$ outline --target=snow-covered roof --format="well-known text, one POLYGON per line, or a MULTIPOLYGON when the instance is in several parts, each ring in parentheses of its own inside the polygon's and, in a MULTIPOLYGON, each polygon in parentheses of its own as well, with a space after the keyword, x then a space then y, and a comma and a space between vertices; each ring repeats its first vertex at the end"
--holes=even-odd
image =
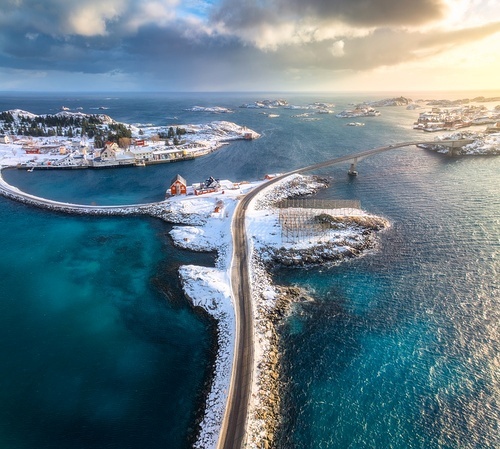
POLYGON ((187 183, 186 181, 181 175, 177 174, 175 178, 172 179, 171 184, 171 185, 177 182, 181 182, 182 184, 187 185, 187 183))

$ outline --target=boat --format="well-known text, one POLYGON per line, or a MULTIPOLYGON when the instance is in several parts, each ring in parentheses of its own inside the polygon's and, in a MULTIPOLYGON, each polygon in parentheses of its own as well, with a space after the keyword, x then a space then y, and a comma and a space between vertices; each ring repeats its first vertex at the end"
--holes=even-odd
POLYGON ((138 167, 145 167, 146 165, 144 161, 143 160, 135 162, 135 164, 134 165, 138 167))

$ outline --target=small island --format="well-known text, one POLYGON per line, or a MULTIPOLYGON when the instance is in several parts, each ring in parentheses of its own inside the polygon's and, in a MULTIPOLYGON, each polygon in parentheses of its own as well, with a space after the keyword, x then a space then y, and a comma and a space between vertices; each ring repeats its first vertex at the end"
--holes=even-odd
POLYGON ((338 118, 346 118, 367 117, 376 117, 381 115, 380 111, 374 109, 373 107, 362 104, 360 104, 351 109, 347 109, 342 111, 335 116, 338 118))
POLYGON ((260 100, 250 103, 242 104, 239 108, 254 109, 274 109, 279 108, 295 110, 307 110, 317 114, 334 114, 333 108, 336 106, 332 103, 324 102, 316 102, 305 105, 301 105, 289 104, 287 100, 281 99, 275 99, 273 100, 260 100))
POLYGON ((408 106, 414 103, 412 99, 403 96, 399 96, 401 97, 388 98, 380 100, 367 102, 363 104, 365 104, 374 107, 380 107, 403 106, 408 106))
POLYGON ((278 99, 272 100, 266 99, 264 100, 259 100, 251 103, 247 103, 240 105, 240 108, 255 109, 268 109, 280 107, 285 107, 289 105, 287 101, 283 99, 278 99))
POLYGON ((233 113, 234 111, 231 109, 223 107, 217 106, 208 107, 202 106, 193 106, 193 107, 185 109, 186 111, 195 112, 205 112, 215 114, 233 113))

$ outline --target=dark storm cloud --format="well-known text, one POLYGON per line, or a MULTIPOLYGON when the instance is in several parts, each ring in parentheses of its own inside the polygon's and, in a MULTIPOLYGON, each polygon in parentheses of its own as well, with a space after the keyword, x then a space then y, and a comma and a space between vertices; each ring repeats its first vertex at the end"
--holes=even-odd
POLYGON ((84 38, 77 36, 68 37, 63 39, 40 33, 30 34, 22 30, 3 30, 0 42, 0 66, 21 69, 56 70, 75 72, 100 73, 108 71, 123 55, 120 46, 116 46, 116 41, 111 42, 100 37, 84 38))
POLYGON ((424 58, 433 55, 439 54, 453 47, 484 38, 500 31, 500 22, 484 26, 454 31, 444 31, 427 34, 419 32, 400 31, 387 28, 377 30, 368 36, 345 39, 343 48, 344 52, 343 57, 335 57, 332 53, 333 41, 311 42, 300 46, 284 47, 275 52, 273 58, 276 64, 285 67, 293 67, 298 69, 302 67, 316 68, 330 70, 368 70, 383 66, 391 66, 424 58))
MULTIPOLYGON (((354 25, 372 26, 395 25, 420 25, 441 18, 446 10, 446 6, 443 0, 422 0, 414 1, 392 0, 315 0, 304 2, 297 0, 292 0, 301 14, 307 15, 311 14, 316 17, 333 17, 354 25)), ((289 3, 285 0, 279 0, 282 7, 289 3)))
POLYGON ((178 25, 166 28, 154 26, 144 27, 134 37, 123 39, 122 48, 127 55, 127 59, 122 66, 126 71, 143 73, 155 80, 164 82, 163 88, 174 84, 198 86, 202 84, 206 86, 212 85, 231 86, 239 79, 251 79, 259 82, 261 74, 266 73, 265 65, 269 56, 264 54, 254 47, 242 45, 238 38, 229 36, 215 35, 209 36, 198 32, 194 38, 191 32, 186 32, 187 24, 180 22, 178 25))
POLYGON ((438 19, 443 13, 443 0, 422 0, 411 2, 399 0, 345 0, 339 1, 317 0, 270 0, 261 3, 257 0, 223 0, 204 23, 167 15, 175 0, 162 0, 157 18, 150 0, 47 0, 43 3, 32 0, 0 0, 0 67, 33 70, 91 73, 125 73, 145 84, 152 82, 169 86, 210 85, 237 87, 239 82, 266 88, 266 81, 283 79, 283 75, 305 77, 317 70, 332 72, 339 70, 363 70, 399 64, 442 52, 452 47, 483 38, 500 31, 499 22, 465 30, 420 32, 405 30, 398 25, 416 25, 438 19), (345 24, 348 32, 336 33, 335 39, 311 35, 301 41, 280 32, 279 25, 295 24, 306 19, 321 28, 336 20, 345 24), (262 52, 251 38, 261 31, 260 25, 265 25, 279 37, 275 45, 262 52), (358 26, 374 28, 361 37, 349 32, 358 26), (243 34, 239 31, 244 28, 248 31, 243 34))
POLYGON ((332 52, 334 41, 309 42, 299 45, 282 45, 274 51, 263 52, 251 46, 243 45, 238 39, 219 36, 204 37, 195 44, 185 37, 181 37, 178 31, 153 28, 145 29, 135 38, 126 43, 126 54, 131 55, 131 66, 126 70, 133 70, 139 66, 144 68, 157 79, 164 79, 170 82, 194 83, 204 80, 209 84, 218 83, 228 87, 238 80, 260 86, 264 89, 268 84, 297 74, 305 81, 317 72, 330 73, 347 70, 362 71, 384 66, 393 66, 442 53, 452 47, 483 38, 500 31, 500 22, 485 26, 448 32, 444 31, 427 34, 420 32, 400 31, 387 28, 377 30, 369 36, 345 39, 343 57, 334 56, 332 52))
POLYGON ((251 28, 263 23, 274 24, 289 20, 298 20, 311 19, 323 22, 330 20, 344 23, 350 25, 368 27, 421 25, 442 18, 446 11, 446 5, 443 0, 417 0, 413 1, 395 0, 269 0, 262 2, 251 0, 224 0, 220 6, 214 14, 214 20, 223 22, 227 27, 235 29, 240 27, 251 28))

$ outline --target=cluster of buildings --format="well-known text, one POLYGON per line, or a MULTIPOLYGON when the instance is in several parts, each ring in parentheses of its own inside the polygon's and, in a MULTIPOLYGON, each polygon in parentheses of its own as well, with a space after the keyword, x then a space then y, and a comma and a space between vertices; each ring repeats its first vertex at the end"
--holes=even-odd
POLYGON ((98 168, 136 165, 138 166, 187 160, 210 153, 222 145, 218 142, 190 142, 183 145, 166 145, 164 141, 156 142, 144 140, 133 140, 129 148, 121 148, 116 142, 106 142, 103 149, 95 148, 84 141, 75 142, 70 140, 62 141, 50 141, 42 142, 29 138, 20 138, 13 140, 7 136, 0 136, 0 144, 5 143, 13 146, 25 154, 32 157, 19 164, 20 168, 34 169, 49 168, 98 168))
POLYGON ((219 192, 223 193, 227 190, 235 190, 239 189, 242 183, 234 183, 230 181, 217 179, 211 176, 202 182, 189 185, 188 184, 185 178, 178 174, 172 180, 169 187, 166 192, 166 197, 189 195, 203 195, 203 194, 219 192))
MULTIPOLYGON (((95 139, 84 137, 73 137, 73 135, 83 135, 81 130, 69 137, 69 131, 63 128, 57 136, 47 137, 18 135, 8 136, 2 131, 0 138, 0 158, 9 165, 27 169, 58 168, 90 168, 113 167, 136 165, 140 166, 188 160, 208 154, 235 140, 252 140, 261 136, 255 131, 228 121, 215 121, 209 123, 177 127, 176 135, 169 136, 174 127, 150 126, 139 128, 132 125, 118 124, 129 129, 132 137, 123 137, 117 138, 118 143, 108 141, 100 148, 95 147, 95 139)), ((16 121, 16 126, 20 126, 25 117, 32 118, 37 116, 27 112, 17 110, 10 114, 16 121)))
POLYGON ((496 124, 500 119, 500 111, 490 111, 484 106, 477 106, 472 105, 464 107, 449 109, 442 109, 434 106, 430 111, 420 113, 418 118, 413 127, 414 129, 421 130, 428 132, 435 132, 440 131, 455 130, 475 125, 496 124))

